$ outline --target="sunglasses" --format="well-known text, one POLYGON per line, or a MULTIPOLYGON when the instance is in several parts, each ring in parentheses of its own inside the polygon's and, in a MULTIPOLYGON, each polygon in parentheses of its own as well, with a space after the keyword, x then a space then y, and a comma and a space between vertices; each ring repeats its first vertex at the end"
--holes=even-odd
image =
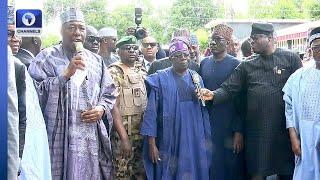
POLYGON ((121 48, 123 50, 129 51, 133 49, 134 51, 138 50, 138 46, 134 45, 128 45, 121 48))
POLYGON ((179 52, 175 53, 170 57, 175 58, 188 58, 190 55, 190 53, 182 52, 179 52))
POLYGON ((89 42, 95 42, 95 41, 99 43, 101 40, 99 37, 93 36, 88 36, 87 39, 89 42))
POLYGON ((152 48, 157 46, 157 43, 142 43, 142 45, 144 48, 148 48, 150 46, 152 48))
POLYGON ((8 31, 8 35, 7 33, 9 39, 10 38, 14 38, 15 34, 16 35, 15 31, 9 30, 8 31))

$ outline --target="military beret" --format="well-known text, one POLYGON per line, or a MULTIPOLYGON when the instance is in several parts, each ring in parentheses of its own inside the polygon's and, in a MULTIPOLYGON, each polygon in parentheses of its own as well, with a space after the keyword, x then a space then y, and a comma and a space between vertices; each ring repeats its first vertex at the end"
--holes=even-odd
POLYGON ((309 44, 310 46, 312 42, 317 39, 320 39, 320 27, 317 27, 312 30, 311 31, 309 34, 309 44))
POLYGON ((124 45, 129 44, 136 44, 137 42, 137 40, 135 36, 126 36, 117 41, 116 46, 118 48, 119 48, 124 45))
POLYGON ((8 25, 12 25, 13 24, 14 26, 15 22, 14 11, 14 7, 12 6, 8 6, 7 12, 8 16, 8 23, 7 21, 8 25))
POLYGON ((71 21, 77 21, 85 23, 83 22, 85 22, 83 13, 79 10, 74 8, 70 8, 70 9, 62 13, 60 17, 61 23, 64 24, 71 21))
POLYGON ((274 28, 272 24, 270 23, 265 23, 257 22, 259 23, 254 23, 252 24, 252 28, 251 35, 258 34, 262 34, 269 35, 273 33, 274 32, 274 28))

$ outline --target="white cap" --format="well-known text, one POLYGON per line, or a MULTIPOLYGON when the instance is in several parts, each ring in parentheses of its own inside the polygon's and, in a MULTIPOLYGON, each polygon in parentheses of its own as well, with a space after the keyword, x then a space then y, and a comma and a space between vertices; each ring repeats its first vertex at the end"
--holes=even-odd
POLYGON ((60 17, 61 23, 64 24, 71 21, 79 21, 85 23, 84 16, 82 12, 79 9, 71 8, 61 14, 60 17))
POLYGON ((112 28, 106 27, 104 28, 103 28, 98 31, 98 35, 100 38, 107 37, 117 37, 117 30, 112 28))

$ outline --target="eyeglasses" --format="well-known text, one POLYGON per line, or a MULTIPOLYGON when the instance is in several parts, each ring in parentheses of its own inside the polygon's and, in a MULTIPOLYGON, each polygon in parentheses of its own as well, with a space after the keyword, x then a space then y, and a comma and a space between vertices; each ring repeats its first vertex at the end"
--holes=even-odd
POLYGON ((320 52, 320 45, 314 45, 316 46, 311 46, 312 51, 316 53, 320 52))
POLYGON ((16 35, 15 31, 11 30, 8 30, 8 38, 14 38, 15 34, 16 35))
POLYGON ((188 53, 184 52, 178 52, 174 53, 171 57, 172 58, 188 58, 190 55, 189 51, 188 53))
POLYGON ((134 45, 128 45, 123 47, 120 49, 130 51, 132 48, 134 51, 138 50, 138 46, 134 45))
POLYGON ((96 40, 96 42, 100 43, 101 39, 99 37, 93 36, 88 36, 87 39, 89 42, 95 42, 96 40))
POLYGON ((157 43, 142 43, 142 45, 144 48, 148 48, 150 46, 152 48, 157 46, 157 43))

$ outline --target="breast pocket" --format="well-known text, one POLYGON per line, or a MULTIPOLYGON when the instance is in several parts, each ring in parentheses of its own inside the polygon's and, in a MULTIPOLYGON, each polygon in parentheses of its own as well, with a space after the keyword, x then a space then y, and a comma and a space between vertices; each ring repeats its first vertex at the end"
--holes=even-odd
POLYGON ((133 100, 134 98, 132 93, 132 89, 130 88, 123 88, 123 98, 125 106, 125 107, 130 108, 132 108, 134 105, 133 100))

